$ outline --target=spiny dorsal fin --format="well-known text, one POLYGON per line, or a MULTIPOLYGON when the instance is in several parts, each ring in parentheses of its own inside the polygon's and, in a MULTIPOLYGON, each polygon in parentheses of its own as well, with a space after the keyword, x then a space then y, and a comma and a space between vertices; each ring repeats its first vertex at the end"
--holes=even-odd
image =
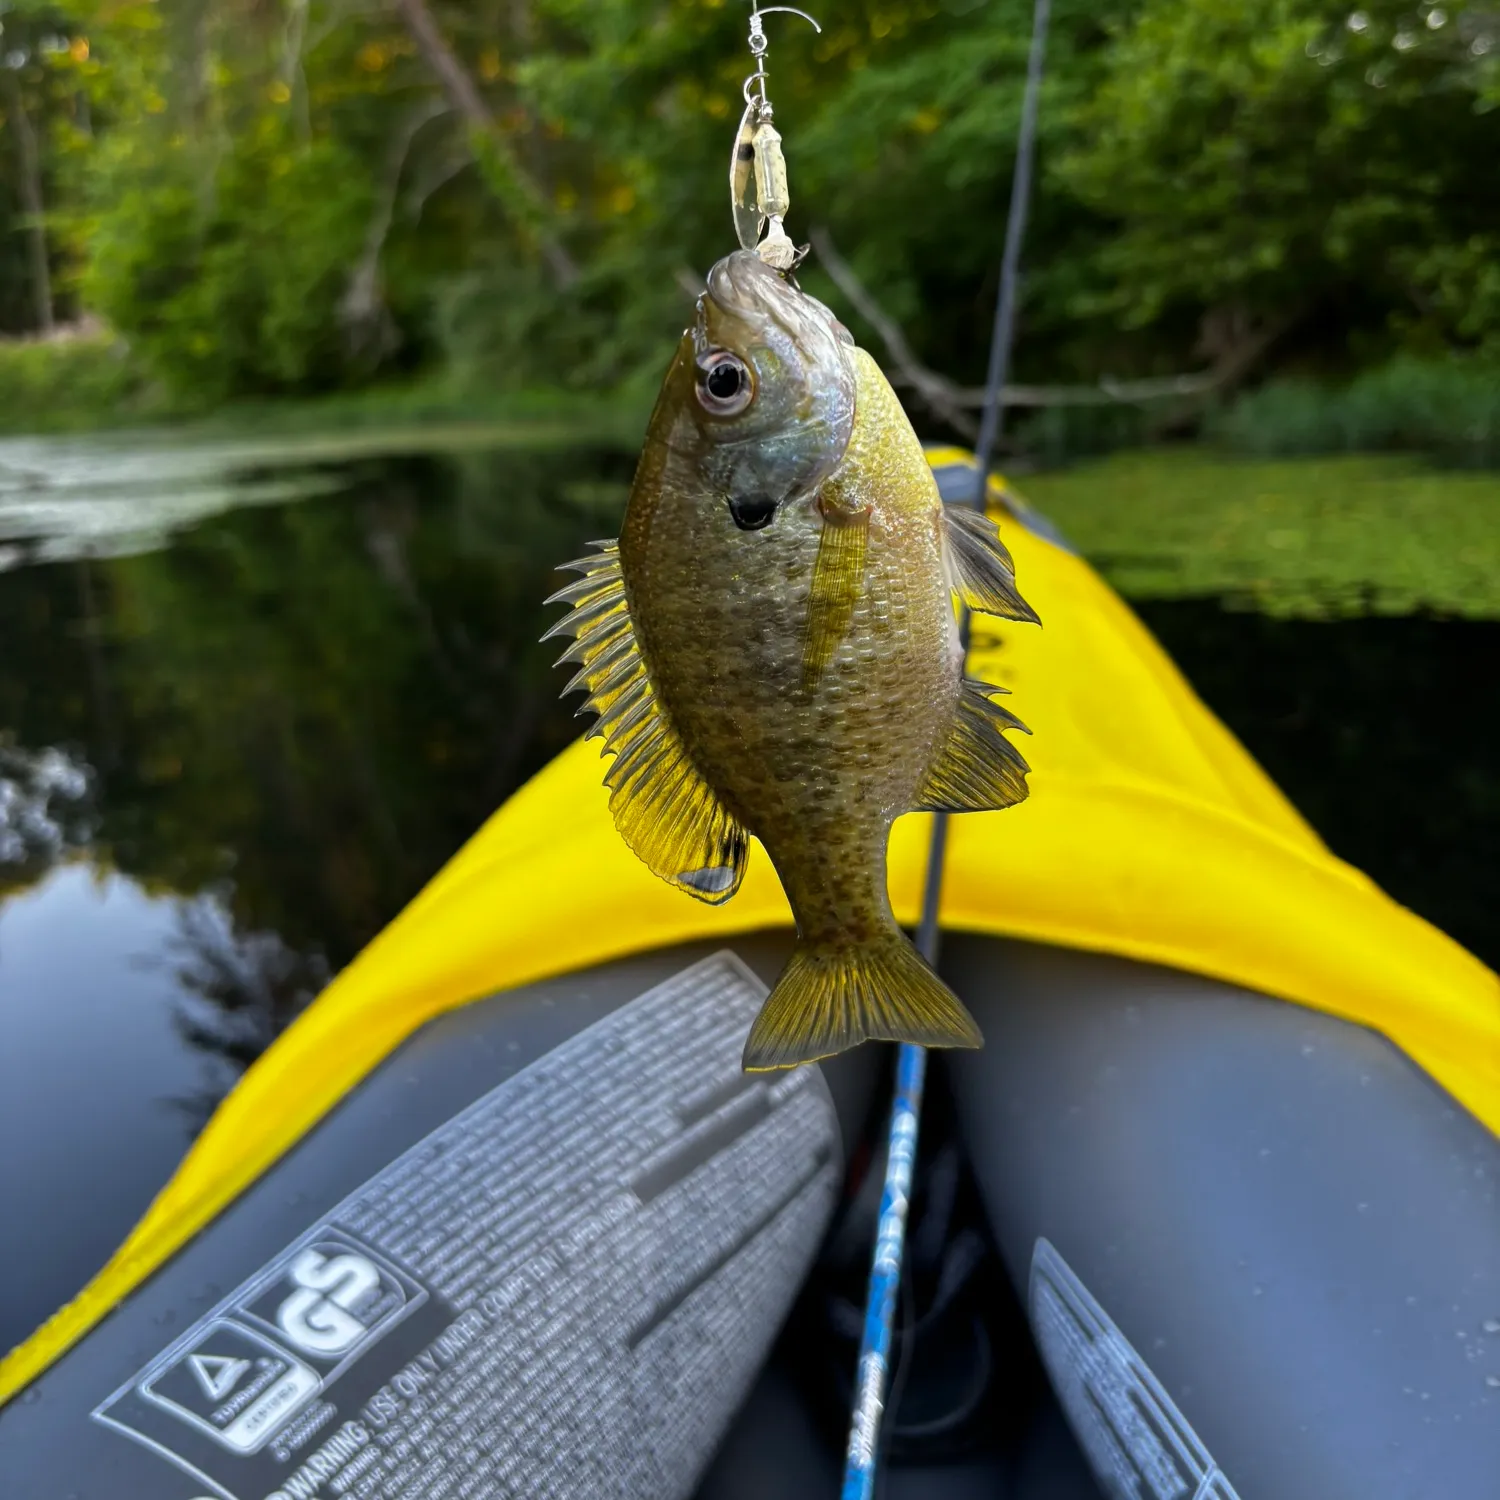
POLYGON ((1005 738, 1005 730, 1016 729, 1029 733, 1024 724, 990 699, 1006 690, 971 678, 965 678, 947 740, 919 793, 916 810, 960 812, 998 810, 1023 801, 1029 792, 1025 779, 1029 767, 1019 751, 1005 738))
POLYGON ((967 506, 944 506, 946 553, 952 589, 971 610, 1016 620, 1039 623, 1039 618, 1017 591, 1012 558, 999 536, 997 526, 991 518, 967 506))
POLYGON ((805 689, 815 688, 847 632, 863 589, 870 520, 868 511, 854 516, 825 515, 812 580, 802 664, 802 682, 805 689))
POLYGON ((605 777, 615 824, 629 847, 659 876, 677 888, 714 905, 730 899, 742 881, 748 849, 748 836, 693 767, 653 688, 631 624, 615 542, 594 543, 602 554, 564 565, 585 577, 554 594, 546 602, 569 602, 573 609, 543 636, 571 635, 577 638, 560 660, 582 664, 565 691, 584 687, 589 694, 585 708, 599 715, 589 737, 603 736, 605 753, 615 757, 605 777))

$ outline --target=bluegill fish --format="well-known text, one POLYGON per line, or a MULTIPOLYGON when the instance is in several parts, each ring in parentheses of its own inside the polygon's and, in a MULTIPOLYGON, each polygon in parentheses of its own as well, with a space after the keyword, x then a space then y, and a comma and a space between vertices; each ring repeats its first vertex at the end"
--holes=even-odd
POLYGON ((1025 727, 994 700, 1003 690, 965 677, 953 596, 986 613, 1033 622, 993 522, 973 510, 946 510, 911 424, 879 368, 827 309, 746 250, 718 262, 666 378, 650 422, 619 538, 570 566, 583 576, 552 597, 573 607, 550 633, 576 637, 563 659, 579 665, 567 691, 586 688, 610 762, 605 778, 618 831, 654 872, 681 890, 713 904, 730 899, 742 881, 752 833, 771 856, 797 921, 795 952, 751 1029, 743 1060, 748 1070, 793 1066, 877 1038, 939 1046, 980 1046, 981 1034, 962 1004, 922 960, 895 921, 887 893, 886 848, 893 819, 911 809, 981 810, 1007 807, 1026 797, 1026 764, 1005 733, 1025 727))

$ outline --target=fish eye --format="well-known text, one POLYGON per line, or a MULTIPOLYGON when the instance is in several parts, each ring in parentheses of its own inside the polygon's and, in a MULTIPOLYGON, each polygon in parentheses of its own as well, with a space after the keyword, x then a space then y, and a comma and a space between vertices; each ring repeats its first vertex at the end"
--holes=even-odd
POLYGON ((703 408, 711 414, 726 416, 738 414, 748 406, 754 395, 754 382, 748 366, 729 350, 715 350, 697 360, 697 397, 703 408))

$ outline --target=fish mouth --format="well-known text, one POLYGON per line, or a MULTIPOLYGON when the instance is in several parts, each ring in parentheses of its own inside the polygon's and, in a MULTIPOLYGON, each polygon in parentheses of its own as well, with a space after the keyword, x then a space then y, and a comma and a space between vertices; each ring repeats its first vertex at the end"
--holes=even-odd
POLYGON ((772 497, 763 493, 732 497, 728 502, 732 520, 740 531, 756 531, 764 528, 771 523, 778 508, 778 502, 772 497))

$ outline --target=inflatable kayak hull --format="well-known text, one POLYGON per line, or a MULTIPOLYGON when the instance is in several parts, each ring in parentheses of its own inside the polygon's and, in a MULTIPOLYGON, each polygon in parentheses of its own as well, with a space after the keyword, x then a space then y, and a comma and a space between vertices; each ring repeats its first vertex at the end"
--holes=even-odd
MULTIPOLYGON (((0 1414, 0 1468, 21 1495, 262 1499, 303 1494, 667 1495, 826 1494, 839 1454, 822 1435, 795 1441, 794 1398, 756 1380, 816 1251, 851 1158, 881 1113, 889 1051, 877 1047, 778 1079, 746 1078, 736 1067, 744 1020, 789 950, 783 933, 642 955, 475 1003, 423 1027, 208 1228, 0 1414)), ((1097 1480, 1088 1482, 1071 1443, 1054 1447, 1043 1407, 990 1466, 997 1474, 1029 1453, 1034 1495, 1085 1482, 1110 1495, 1238 1496, 1242 1500, 1404 1500, 1484 1493, 1500 1465, 1500 1217, 1497 1142, 1385 1041, 1362 1028, 1173 970, 1020 942, 954 936, 943 968, 987 1032, 983 1051, 940 1058, 932 1087, 951 1096, 961 1141, 1035 1344, 1097 1480)), ((931 1500, 972 1492, 963 1466, 892 1480, 931 1500)), ((1035 1359, 1021 1343, 996 1351, 998 1364, 1035 1359)))

